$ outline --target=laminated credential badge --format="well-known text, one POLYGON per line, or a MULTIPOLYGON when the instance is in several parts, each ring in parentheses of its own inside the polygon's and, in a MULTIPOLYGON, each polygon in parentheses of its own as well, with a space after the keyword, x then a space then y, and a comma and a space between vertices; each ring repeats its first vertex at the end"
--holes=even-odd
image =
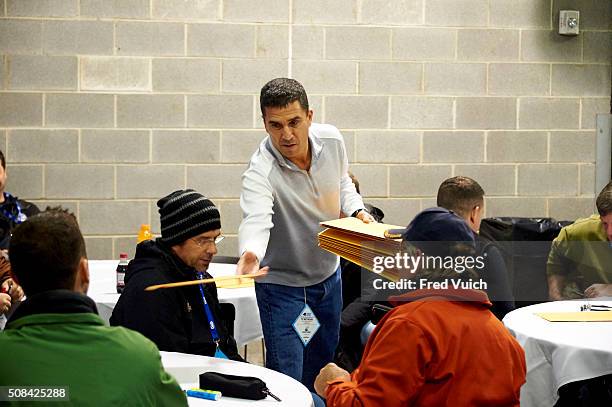
POLYGON ((294 322, 293 327, 296 332, 302 341, 304 346, 306 346, 318 330, 320 326, 320 324, 314 313, 309 306, 305 304, 304 308, 294 322))

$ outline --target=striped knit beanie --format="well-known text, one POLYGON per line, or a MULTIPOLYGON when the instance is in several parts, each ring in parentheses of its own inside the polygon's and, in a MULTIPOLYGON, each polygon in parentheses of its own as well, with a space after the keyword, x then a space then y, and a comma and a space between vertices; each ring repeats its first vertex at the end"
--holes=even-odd
POLYGON ((221 227, 219 212, 214 203, 199 193, 191 189, 185 190, 178 190, 165 197, 160 199, 157 203, 159 209, 161 228, 161 240, 170 246, 180 244, 190 238, 211 230, 220 229, 221 227))

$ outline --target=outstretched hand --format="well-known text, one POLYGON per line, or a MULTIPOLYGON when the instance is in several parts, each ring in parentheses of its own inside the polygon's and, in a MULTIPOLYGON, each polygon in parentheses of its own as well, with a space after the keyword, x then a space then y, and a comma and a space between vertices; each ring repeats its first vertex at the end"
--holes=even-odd
POLYGON ((587 288, 584 292, 586 298, 594 298, 599 297, 612 296, 612 284, 593 284, 587 288))
POLYGON ((265 274, 257 278, 258 279, 265 277, 270 268, 268 267, 259 268, 259 261, 255 253, 246 250, 240 258, 237 264, 237 269, 236 274, 241 275, 259 273, 265 274))

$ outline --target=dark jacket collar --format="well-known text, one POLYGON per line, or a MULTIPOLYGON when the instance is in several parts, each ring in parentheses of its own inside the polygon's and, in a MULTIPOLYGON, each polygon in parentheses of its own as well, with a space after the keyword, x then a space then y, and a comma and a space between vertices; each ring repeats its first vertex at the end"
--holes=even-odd
MULTIPOLYGON (((18 214, 18 209, 17 205, 19 201, 20 200, 16 197, 10 194, 10 193, 5 192, 3 193, 4 197, 4 201, 0 203, 0 208, 4 211, 8 212, 12 214, 18 214)), ((1 214, 5 217, 7 215, 1 214)))
POLYGON ((9 323, 23 317, 38 314, 53 314, 98 313, 95 303, 92 299, 82 294, 73 291, 60 289, 61 290, 52 290, 43 292, 30 296, 23 302, 18 307, 9 319, 9 323))
POLYGON ((13 203, 13 204, 19 199, 7 192, 3 192, 4 200, 2 203, 2 204, 9 203, 13 203))
POLYGON ((161 259, 167 263, 177 274, 174 280, 179 281, 192 280, 196 278, 196 273, 194 269, 186 264, 173 252, 171 248, 158 238, 154 240, 146 240, 137 245, 135 256, 131 263, 139 264, 136 267, 130 266, 126 275, 126 283, 136 274, 142 272, 147 272, 147 264, 154 268, 159 264, 157 259, 161 259))
POLYGON ((389 300, 395 307, 409 302, 418 301, 459 301, 467 302, 487 308, 491 307, 491 303, 485 291, 465 289, 456 289, 450 288, 448 289, 426 289, 414 291, 401 295, 390 297, 389 300))

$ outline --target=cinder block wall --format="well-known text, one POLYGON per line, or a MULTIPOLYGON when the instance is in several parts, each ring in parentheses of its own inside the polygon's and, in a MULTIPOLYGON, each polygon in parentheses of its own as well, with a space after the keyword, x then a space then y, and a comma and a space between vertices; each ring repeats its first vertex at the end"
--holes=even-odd
POLYGON ((353 172, 359 177, 366 200, 384 209, 388 223, 406 224, 417 211, 434 204, 436 188, 445 177, 462 174, 476 178, 487 191, 486 215, 551 216, 566 220, 592 213, 594 193, 595 113, 609 111, 612 46, 612 2, 606 0, 99 0, 0 0, 0 144, 9 162, 9 191, 43 205, 61 204, 77 212, 92 258, 117 258, 120 251, 132 252, 140 223, 151 223, 155 233, 159 233, 156 199, 177 188, 192 187, 212 197, 222 210, 224 232, 231 237, 222 244, 221 253, 236 255, 236 235, 241 216, 239 208, 240 176, 263 134, 257 92, 270 78, 290 75, 302 81, 309 92, 316 120, 337 125, 344 133, 353 172), (581 13, 581 36, 565 38, 556 34, 558 9, 578 9, 581 13))

